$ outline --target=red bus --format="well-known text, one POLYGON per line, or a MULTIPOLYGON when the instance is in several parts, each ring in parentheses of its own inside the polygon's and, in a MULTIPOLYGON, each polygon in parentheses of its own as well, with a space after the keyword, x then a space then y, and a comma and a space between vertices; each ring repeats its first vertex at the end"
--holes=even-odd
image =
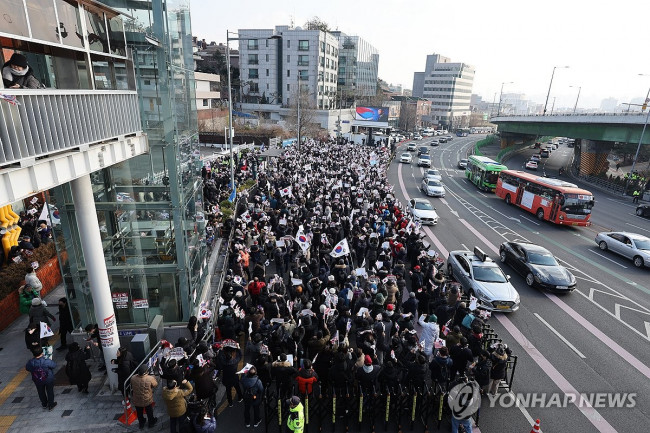
POLYGON ((495 194, 506 201, 506 203, 515 205, 536 215, 538 219, 550 221, 557 224, 579 226, 590 226, 591 210, 594 204, 594 198, 591 192, 580 188, 576 185, 562 180, 542 177, 517 170, 505 170, 500 172, 495 194))

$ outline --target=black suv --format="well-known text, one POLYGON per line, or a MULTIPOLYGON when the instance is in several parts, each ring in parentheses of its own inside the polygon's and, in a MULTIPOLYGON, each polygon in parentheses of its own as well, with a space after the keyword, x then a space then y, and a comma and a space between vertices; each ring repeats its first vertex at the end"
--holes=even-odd
POLYGON ((429 148, 425 146, 422 146, 418 148, 418 156, 422 155, 423 154, 429 154, 429 148))

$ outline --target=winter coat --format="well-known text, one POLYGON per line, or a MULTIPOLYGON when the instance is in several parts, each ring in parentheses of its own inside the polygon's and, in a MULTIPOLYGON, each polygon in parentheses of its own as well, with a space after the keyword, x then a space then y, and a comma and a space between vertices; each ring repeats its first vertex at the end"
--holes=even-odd
POLYGON ((261 404, 264 391, 264 387, 262 382, 259 377, 246 374, 241 376, 240 383, 240 387, 244 398, 248 399, 247 403, 257 404, 261 404), (251 396, 247 397, 247 390, 251 390, 250 391, 251 396))
POLYGON ((236 355, 231 358, 227 352, 221 349, 217 355, 217 364, 219 369, 223 371, 223 377, 222 381, 225 386, 235 386, 238 382, 238 378, 236 373, 238 370, 238 364, 242 357, 241 350, 237 350, 236 355))
POLYGON ((32 350, 32 349, 40 346, 40 327, 30 332, 30 328, 25 329, 25 340, 26 346, 28 350, 32 350))
POLYGON ((135 360, 133 356, 130 352, 125 352, 122 356, 118 357, 116 362, 117 366, 118 382, 118 389, 123 392, 124 383, 129 376, 134 371, 138 364, 135 360))
POLYGON ((73 352, 72 351, 67 354, 65 358, 67 362, 65 370, 66 374, 68 377, 71 385, 87 385, 91 378, 91 373, 85 361, 90 358, 91 354, 89 350, 78 350, 73 352))
POLYGON ((318 382, 318 376, 312 369, 308 370, 301 368, 298 373, 296 380, 295 378, 299 390, 301 394, 311 394, 313 390, 313 385, 318 382))
POLYGON ((303 433, 304 425, 304 408, 301 402, 298 405, 292 408, 289 408, 289 415, 287 419, 287 426, 289 430, 293 433, 303 433))
POLYGON ((493 352, 490 358, 492 365, 490 376, 490 379, 494 379, 499 380, 505 379, 506 375, 506 371, 508 355, 505 352, 502 356, 495 352, 493 352))
POLYGON ((60 332, 69 331, 73 331, 74 329, 73 322, 71 314, 70 306, 67 305, 63 307, 59 306, 59 314, 60 328, 60 332))
POLYGON ((272 363, 271 373, 273 378, 274 377, 276 381, 276 386, 282 389, 287 391, 291 389, 291 381, 292 377, 296 374, 296 369, 287 361, 283 362, 279 361, 276 361, 272 363))
POLYGON ((162 397, 167 409, 167 413, 170 418, 180 417, 186 413, 187 407, 187 403, 185 397, 189 396, 192 393, 193 389, 192 385, 188 382, 180 384, 182 388, 176 387, 172 389, 165 387, 162 392, 162 397))
POLYGON ((37 358, 33 358, 28 361, 25 368, 30 373, 34 371, 38 368, 42 368, 46 371, 47 375, 45 382, 47 384, 53 384, 54 380, 54 370, 57 365, 54 361, 41 356, 37 358))
POLYGON ((25 285, 34 290, 39 294, 42 288, 42 284, 35 272, 30 272, 25 275, 25 285))
POLYGON ((215 433, 216 429, 216 419, 211 416, 210 419, 204 419, 202 424, 198 424, 198 417, 192 420, 194 428, 195 433, 215 433))
POLYGON ((466 371, 467 365, 473 361, 473 356, 471 350, 467 347, 462 347, 459 345, 450 348, 450 357, 452 358, 453 364, 452 369, 462 375, 466 371))
POLYGON ((56 321, 56 318, 47 310, 45 306, 41 304, 42 305, 32 305, 29 311, 29 318, 30 322, 44 322, 49 326, 52 322, 49 320, 56 321))
POLYGON ((194 381, 196 397, 202 399, 208 398, 214 395, 217 391, 217 386, 213 380, 213 369, 208 366, 210 365, 205 365, 202 367, 194 368, 190 377, 190 379, 194 381))
POLYGON ((484 360, 479 360, 473 368, 474 377, 478 384, 482 387, 488 385, 490 378, 490 373, 492 366, 490 359, 484 360))
POLYGON ((424 340, 424 353, 429 356, 433 353, 434 345, 439 336, 439 327, 437 323, 433 322, 424 322, 425 315, 421 315, 418 322, 423 329, 421 338, 424 340))
POLYGON ((378 379, 381 371, 381 367, 377 365, 372 365, 372 370, 369 372, 364 371, 365 365, 358 368, 356 374, 356 378, 360 386, 365 390, 371 390, 378 385, 378 379))
POLYGON ((396 285, 394 284, 389 284, 386 289, 388 294, 386 301, 389 304, 394 304, 398 301, 396 296, 399 291, 396 285))
POLYGON ((41 87, 40 83, 33 75, 33 71, 31 67, 27 67, 29 68, 27 72, 24 76, 16 76, 11 73, 11 68, 8 66, 9 62, 7 62, 2 69, 2 75, 4 86, 5 88, 9 88, 17 83, 21 88, 34 89, 41 87))
POLYGON ((146 407, 152 404, 154 400, 153 395, 153 390, 158 386, 158 382, 156 381, 155 377, 147 374, 141 375, 138 374, 133 376, 130 381, 132 390, 132 395, 131 399, 132 403, 135 407, 146 407))
POLYGON ((26 286, 23 286, 23 290, 19 294, 19 309, 21 314, 29 314, 31 306, 32 299, 39 296, 37 292, 32 290, 26 286))

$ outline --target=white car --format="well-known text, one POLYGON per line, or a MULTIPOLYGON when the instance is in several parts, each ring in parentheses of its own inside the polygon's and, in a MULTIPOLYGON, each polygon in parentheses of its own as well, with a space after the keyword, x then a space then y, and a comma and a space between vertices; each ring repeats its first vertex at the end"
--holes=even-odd
POLYGON ((525 165, 525 168, 528 169, 533 170, 537 170, 538 166, 538 162, 533 160, 529 160, 525 165))
POLYGON ((409 201, 409 211, 413 218, 415 222, 419 222, 423 225, 437 225, 439 217, 435 209, 429 202, 427 199, 414 198, 409 201))
POLYGON ((439 180, 429 179, 424 178, 422 181, 420 188, 422 192, 428 196, 439 197, 445 197, 446 191, 443 185, 439 180))
POLYGON ((530 159, 530 161, 539 162, 541 161, 541 159, 539 155, 540 154, 533 154, 530 159))
POLYGON ((441 173, 436 169, 431 168, 427 170, 425 170, 423 177, 424 180, 434 180, 441 181, 442 179, 441 173))
POLYGON ((422 166, 431 167, 431 159, 430 155, 426 154, 423 154, 419 156, 418 161, 418 166, 422 166))
POLYGON ((417 149, 417 148, 416 144, 412 143, 409 143, 407 146, 407 151, 416 151, 417 149))
POLYGON ((458 168, 461 169, 466 169, 468 161, 468 159, 460 159, 458 163, 458 168))
POLYGON ((600 249, 604 251, 609 250, 622 256, 631 259, 636 267, 641 268, 645 266, 650 268, 650 238, 642 235, 628 232, 599 232, 595 239, 600 249))
POLYGON ((421 140, 422 138, 422 136, 418 134, 415 134, 413 137, 414 140, 421 140))
POLYGON ((400 162, 403 163, 411 164, 412 162, 412 156, 410 153, 406 152, 404 154, 403 152, 400 158, 400 162))
POLYGON ((430 142, 431 147, 432 146, 438 146, 440 143, 438 139, 435 139, 430 142))

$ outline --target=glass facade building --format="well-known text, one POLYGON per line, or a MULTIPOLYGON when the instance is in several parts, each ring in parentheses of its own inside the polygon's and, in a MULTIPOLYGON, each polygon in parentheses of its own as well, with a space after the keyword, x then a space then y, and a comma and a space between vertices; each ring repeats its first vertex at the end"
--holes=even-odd
MULTIPOLYGON (((147 1, 106 0, 108 6, 124 14, 126 49, 133 58, 143 130, 148 134, 150 153, 95 172, 91 176, 99 226, 117 321, 119 325, 147 326, 155 315, 162 314, 166 323, 186 321, 199 299, 206 275, 207 251, 204 234, 202 184, 195 95, 189 1, 157 0, 147 1)), ((75 212, 69 185, 65 184, 51 190, 60 212, 67 258, 62 264, 64 283, 79 312, 83 323, 91 323, 93 313, 92 298, 88 289, 88 277, 75 220, 75 212)))
POLYGON ((339 40, 338 86, 342 94, 342 100, 346 101, 347 105, 353 103, 355 98, 374 97, 377 92, 379 55, 377 50, 369 43, 360 37, 347 35, 341 32, 332 32, 339 40))

